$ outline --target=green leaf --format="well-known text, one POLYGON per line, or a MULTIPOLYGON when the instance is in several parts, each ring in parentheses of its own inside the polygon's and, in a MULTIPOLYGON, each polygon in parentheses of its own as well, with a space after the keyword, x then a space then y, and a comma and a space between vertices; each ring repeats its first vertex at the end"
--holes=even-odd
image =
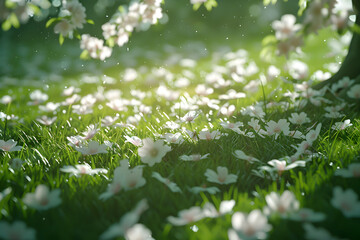
POLYGON ((95 24, 93 20, 89 19, 87 19, 86 22, 93 25, 95 24))
POLYGON ((263 0, 263 4, 266 6, 270 4, 276 4, 277 0, 263 0))
POLYGON ((59 44, 62 45, 63 45, 64 41, 65 40, 63 35, 61 34, 59 34, 59 44))
POLYGON ((75 30, 73 34, 75 38, 79 39, 80 40, 81 40, 81 36, 78 31, 75 30))
POLYGON ((115 39, 112 37, 108 39, 107 38, 106 43, 107 45, 112 48, 115 46, 115 39))
POLYGON ((119 6, 118 9, 120 13, 122 13, 126 12, 125 8, 123 6, 119 6))
POLYGON ((276 37, 273 35, 269 35, 265 37, 264 37, 262 41, 262 45, 264 46, 274 43, 278 42, 277 41, 276 37))
POLYGON ((49 19, 46 23, 46 28, 50 27, 54 22, 55 24, 55 22, 60 20, 60 18, 53 18, 49 19))
POLYGON ((209 11, 211 11, 213 7, 217 7, 218 4, 217 4, 216 0, 208 0, 208 1, 204 3, 205 8, 209 11))
POLYGON ((89 52, 87 50, 83 50, 81 54, 80 55, 80 59, 81 59, 85 60, 89 58, 89 52))
POLYGON ((193 10, 196 11, 200 8, 201 4, 202 3, 195 3, 197 4, 193 4, 193 10))
POLYGON ((8 31, 11 27, 12 26, 10 21, 8 19, 6 20, 2 23, 2 27, 3 31, 8 31))
POLYGON ((12 13, 8 18, 8 19, 13 27, 18 28, 20 27, 20 23, 15 13, 12 13))

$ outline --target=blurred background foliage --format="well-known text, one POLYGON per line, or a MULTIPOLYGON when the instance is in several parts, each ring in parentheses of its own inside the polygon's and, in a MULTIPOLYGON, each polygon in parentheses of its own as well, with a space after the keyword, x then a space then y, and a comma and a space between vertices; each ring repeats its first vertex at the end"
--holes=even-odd
MULTIPOLYGON (((38 77, 35 71, 48 72, 64 75, 78 73, 84 71, 94 71, 94 65, 97 72, 113 66, 132 66, 139 62, 131 60, 133 56, 144 57, 146 51, 161 52, 167 46, 171 45, 180 51, 187 52, 188 43, 191 43, 190 51, 205 51, 217 49, 222 46, 233 49, 253 47, 261 49, 261 39, 271 32, 271 22, 286 13, 297 14, 297 1, 284 2, 280 1, 276 5, 264 7, 261 0, 233 0, 219 1, 218 7, 209 12, 203 6, 195 12, 189 0, 166 0, 163 8, 165 15, 160 24, 152 27, 147 31, 135 32, 128 43, 123 48, 116 48, 113 57, 104 63, 94 60, 85 61, 78 59, 81 52, 78 39, 66 40, 63 46, 59 45, 57 35, 53 33, 52 27, 46 29, 45 24, 48 19, 55 15, 57 8, 51 8, 44 18, 30 19, 28 23, 22 25, 17 29, 12 28, 8 31, 0 33, 0 76, 31 76, 38 77), (123 58, 129 61, 119 61, 123 58)), ((128 5, 131 1, 99 0, 95 1, 81 1, 87 9, 87 18, 95 21, 94 25, 87 24, 82 31, 101 38, 101 25, 107 22, 120 4, 128 5)))

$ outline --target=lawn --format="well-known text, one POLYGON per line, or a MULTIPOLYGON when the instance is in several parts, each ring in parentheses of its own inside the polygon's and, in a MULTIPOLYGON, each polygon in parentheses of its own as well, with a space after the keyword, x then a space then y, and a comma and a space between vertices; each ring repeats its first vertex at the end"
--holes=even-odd
MULTIPOLYGON (((61 49, 54 38, 45 46, 37 40, 43 36, 19 40, 16 32, 11 32, 8 39, 18 39, 18 44, 7 42, 11 57, 5 59, 0 84, 0 239, 262 239, 356 239, 360 234, 360 181, 360 134, 359 101, 350 97, 343 98, 310 87, 335 72, 346 52, 346 36, 340 37, 330 29, 321 30, 318 35, 309 37, 301 54, 293 55, 288 59, 274 55, 270 60, 261 55, 261 39, 270 31, 268 26, 261 25, 262 35, 249 30, 228 35, 231 30, 213 31, 199 23, 193 26, 200 35, 191 39, 179 29, 177 38, 174 32, 165 35, 175 24, 170 22, 168 27, 155 26, 153 33, 134 33, 133 40, 105 62, 94 60, 83 61, 78 58, 80 51, 67 39, 61 49)), ((19 36, 32 36, 27 29, 22 29, 19 36)))

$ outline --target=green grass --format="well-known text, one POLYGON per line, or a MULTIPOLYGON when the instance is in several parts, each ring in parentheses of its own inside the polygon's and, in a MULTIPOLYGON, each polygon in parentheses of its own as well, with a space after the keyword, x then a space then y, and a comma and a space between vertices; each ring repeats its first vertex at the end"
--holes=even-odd
MULTIPOLYGON (((310 150, 319 155, 312 158, 305 166, 285 172, 274 180, 256 176, 251 172, 259 166, 236 159, 233 155, 234 150, 239 149, 257 158, 265 165, 270 160, 292 155, 297 151, 290 145, 297 145, 302 141, 281 135, 276 141, 273 136, 250 138, 222 128, 220 122, 225 117, 217 115, 218 111, 205 106, 200 106, 202 113, 192 124, 180 123, 181 127, 199 131, 206 127, 220 130, 228 135, 212 141, 200 140, 196 142, 186 138, 181 145, 170 144, 172 150, 157 164, 152 167, 146 165, 142 171, 147 185, 135 190, 122 191, 104 202, 98 196, 106 190, 113 177, 114 170, 122 159, 129 159, 131 167, 142 164, 136 147, 126 142, 125 135, 157 139, 162 134, 172 131, 162 126, 168 121, 176 121, 188 111, 181 109, 171 111, 171 106, 177 101, 169 102, 158 96, 155 91, 159 83, 166 83, 161 79, 153 86, 144 84, 145 78, 151 75, 151 66, 134 82, 120 82, 118 68, 108 69, 108 75, 117 79, 114 85, 98 83, 92 84, 80 82, 80 76, 73 76, 56 83, 51 83, 48 87, 10 86, 0 89, 0 97, 7 94, 15 98, 10 105, 1 105, 0 111, 18 116, 21 120, 0 120, 0 140, 15 139, 23 148, 20 152, 0 153, 0 191, 9 187, 13 190, 0 201, 1 221, 12 222, 18 220, 24 221, 27 226, 36 229, 37 239, 96 239, 127 212, 133 209, 138 201, 147 198, 149 209, 142 214, 139 222, 151 230, 155 239, 227 239, 227 232, 231 225, 231 214, 214 219, 207 218, 184 226, 172 226, 165 218, 176 215, 181 210, 211 202, 218 208, 220 201, 234 199, 236 203, 233 211, 249 212, 266 206, 265 196, 274 191, 280 193, 287 189, 294 193, 301 206, 326 214, 326 221, 314 224, 324 228, 336 236, 349 239, 356 239, 360 232, 356 227, 360 224, 359 218, 347 218, 330 204, 334 186, 340 186, 344 189, 352 188, 359 196, 359 179, 346 179, 334 175, 336 168, 344 168, 352 162, 359 162, 360 119, 356 107, 346 106, 342 112, 347 116, 335 120, 324 117, 324 106, 317 107, 310 105, 302 110, 290 105, 286 107, 266 107, 265 121, 287 118, 294 112, 305 111, 312 122, 296 129, 304 133, 314 123, 322 123, 321 133, 310 150), (29 93, 39 88, 49 96, 49 101, 59 102, 65 99, 59 92, 71 85, 80 88, 79 94, 83 96, 96 92, 100 85, 106 90, 117 89, 122 90, 123 98, 131 99, 130 88, 151 93, 141 102, 152 107, 152 114, 144 115, 135 128, 124 128, 102 127, 92 140, 102 143, 107 140, 114 144, 107 154, 84 156, 68 145, 67 137, 80 134, 91 124, 100 124, 102 117, 119 115, 118 123, 137 113, 131 106, 127 112, 116 112, 106 106, 106 101, 99 101, 94 105, 92 114, 82 115, 74 114, 70 106, 62 106, 54 113, 44 114, 50 116, 57 116, 56 122, 48 127, 40 124, 34 119, 41 114, 36 106, 28 106, 29 93), (61 188, 62 205, 43 211, 28 208, 22 201, 26 193, 33 192, 39 184, 44 184, 51 189, 61 188), (217 166, 227 166, 229 172, 238 176, 237 183, 225 185, 207 182, 204 174, 207 168, 215 170, 217 166), (75 177, 60 171, 61 166, 89 163, 93 168, 106 168, 109 174, 102 175, 75 177), (159 172, 163 177, 168 177, 182 189, 182 193, 173 193, 163 184, 150 176, 153 171, 159 172), (204 185, 218 187, 222 192, 212 195, 207 193, 193 194, 187 188, 204 185), (211 153, 208 158, 197 162, 184 162, 179 160, 180 155, 211 153), (350 118, 353 126, 341 131, 331 130, 332 123, 350 118), (16 157, 25 161, 22 169, 15 171, 9 168, 10 160, 16 157), (196 233, 190 229, 194 224, 200 229, 196 233)), ((221 101, 220 107, 227 102, 236 106, 236 113, 227 120, 232 122, 241 121, 246 125, 240 129, 249 130, 247 123, 251 118, 240 113, 241 109, 256 102, 291 102, 282 96, 283 92, 294 90, 292 83, 287 83, 277 78, 244 99, 221 101)), ((301 223, 285 219, 275 215, 268 218, 273 230, 269 234, 269 239, 304 239, 304 231, 301 223)), ((246 84, 266 71, 269 64, 260 60, 256 49, 258 45, 248 44, 249 58, 255 60, 261 70, 258 74, 246 78, 246 83, 236 83, 230 87, 215 90, 211 98, 215 99, 231 88, 241 91, 246 84)), ((189 87, 179 90, 183 96, 186 91, 193 96, 196 84, 205 82, 204 75, 214 68, 211 56, 199 59, 195 69, 191 69, 195 76, 189 87)), ((318 69, 324 69, 323 64, 335 59, 318 60, 326 50, 321 41, 309 45, 309 52, 304 59, 312 72, 318 69)), ((165 69, 179 77, 184 69, 181 65, 167 66, 164 62, 165 69)), ((273 64, 281 68, 285 60, 281 58, 273 64)), ((329 38, 332 34, 324 31, 320 38, 329 38)), ((290 76, 282 68, 282 77, 290 76)), ((231 43, 234 49, 238 47, 237 43, 231 43)), ((225 65, 223 60, 215 65, 225 65)), ((291 131, 297 127, 290 124, 291 131)), ((164 58, 169 57, 166 53, 162 53, 164 58)), ((176 89, 170 84, 169 88, 176 89)))

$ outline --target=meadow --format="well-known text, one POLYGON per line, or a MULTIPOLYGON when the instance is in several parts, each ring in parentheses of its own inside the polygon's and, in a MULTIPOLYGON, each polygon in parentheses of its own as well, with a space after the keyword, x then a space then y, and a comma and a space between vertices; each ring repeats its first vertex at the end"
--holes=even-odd
POLYGON ((261 55, 261 36, 246 40, 240 33, 229 38, 214 31, 205 41, 202 36, 191 39, 164 39, 169 43, 147 43, 146 33, 140 33, 113 58, 101 63, 96 60, 82 61, 67 41, 58 52, 50 52, 54 45, 42 46, 32 41, 26 50, 13 48, 15 58, 5 60, 0 83, 0 239, 279 239, 356 239, 360 234, 360 154, 359 90, 353 79, 344 78, 339 84, 318 90, 311 88, 335 73, 346 53, 349 35, 339 36, 330 29, 323 29, 318 35, 309 37, 302 53, 289 58, 274 56, 267 58, 261 55), (345 94, 336 94, 345 86, 350 88, 345 94))

